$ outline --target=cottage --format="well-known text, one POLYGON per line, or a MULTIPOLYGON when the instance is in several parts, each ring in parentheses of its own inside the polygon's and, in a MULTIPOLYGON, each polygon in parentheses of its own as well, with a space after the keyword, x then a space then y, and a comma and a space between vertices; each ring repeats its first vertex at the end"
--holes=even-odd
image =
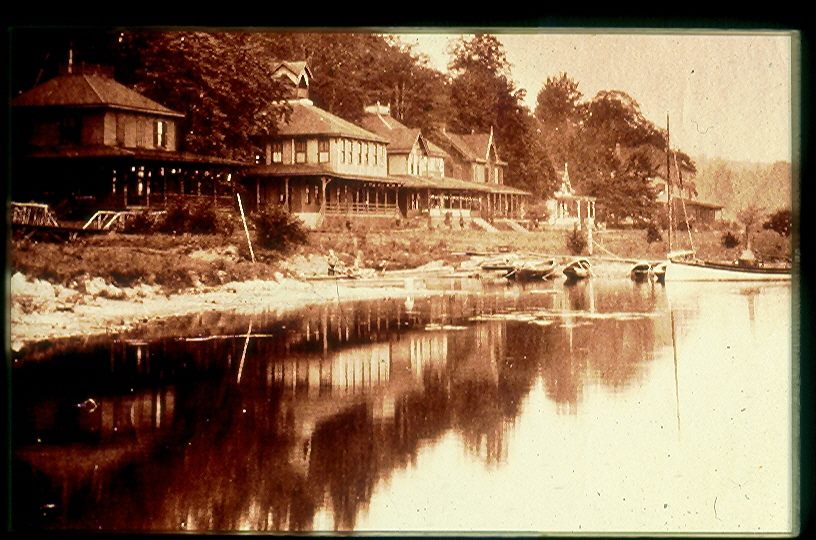
POLYGON ((489 133, 458 134, 447 130, 446 125, 440 125, 430 133, 429 138, 447 152, 445 170, 449 175, 477 185, 479 190, 483 193, 476 208, 482 218, 495 219, 509 218, 523 220, 525 201, 531 195, 525 191, 505 185, 505 170, 508 164, 500 159, 492 126, 489 133))
POLYGON ((232 176, 243 164, 236 161, 180 151, 179 124, 184 116, 124 86, 113 79, 111 71, 97 66, 70 66, 59 75, 15 97, 12 102, 15 137, 12 164, 12 198, 17 201, 40 201, 54 205, 64 213, 81 217, 100 209, 129 209, 162 206, 175 196, 208 197, 218 200, 232 191, 232 176))
MULTIPOLYGON (((360 218, 370 217, 389 218, 413 217, 422 214, 440 218, 448 214, 469 219, 487 214, 505 217, 519 216, 524 209, 520 199, 528 193, 503 185, 502 173, 495 173, 493 183, 483 173, 480 181, 448 177, 447 165, 451 158, 445 150, 424 136, 419 129, 409 128, 390 116, 390 107, 377 104, 365 108, 361 125, 355 125, 314 105, 308 96, 311 72, 305 62, 280 62, 273 73, 289 83, 291 90, 286 102, 291 110, 287 120, 279 124, 276 134, 262 138, 258 165, 248 170, 245 177, 248 188, 253 192, 255 210, 277 204, 295 214, 309 227, 315 228, 331 217, 360 218)), ((497 167, 507 165, 499 160, 491 134, 483 140, 484 163, 497 167)))

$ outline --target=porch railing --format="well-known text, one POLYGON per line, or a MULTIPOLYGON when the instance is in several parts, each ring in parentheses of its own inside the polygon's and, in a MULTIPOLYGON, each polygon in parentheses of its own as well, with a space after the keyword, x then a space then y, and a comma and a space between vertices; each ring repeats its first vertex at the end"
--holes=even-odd
POLYGON ((26 203, 12 202, 12 223, 19 225, 34 225, 60 227, 53 212, 47 204, 37 203, 26 203))
POLYGON ((362 202, 328 202, 325 206, 325 215, 332 215, 360 214, 369 215, 378 215, 389 216, 393 215, 399 211, 396 203, 376 203, 372 202, 366 203, 362 202))

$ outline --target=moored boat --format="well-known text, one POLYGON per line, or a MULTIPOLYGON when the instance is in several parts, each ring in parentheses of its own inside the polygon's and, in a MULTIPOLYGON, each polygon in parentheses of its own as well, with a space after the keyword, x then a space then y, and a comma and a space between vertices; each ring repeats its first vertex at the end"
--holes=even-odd
POLYGON ((791 281, 791 269, 787 267, 775 267, 762 265, 750 266, 735 264, 717 263, 693 259, 687 260, 670 259, 666 265, 665 280, 668 282, 689 281, 791 281))
POLYGON ((661 281, 664 279, 666 266, 665 262, 661 261, 650 262, 648 261, 642 261, 635 264, 630 271, 630 275, 633 280, 639 282, 643 282, 652 279, 657 281, 661 281))
POLYGON ((591 273, 591 266, 589 260, 585 258, 578 258, 569 263, 564 269, 563 273, 567 278, 569 280, 574 280, 583 279, 589 277, 591 273))
POLYGON ((517 266, 507 277, 511 279, 515 279, 519 281, 530 281, 543 280, 552 276, 556 269, 556 263, 554 259, 539 261, 528 261, 517 266))

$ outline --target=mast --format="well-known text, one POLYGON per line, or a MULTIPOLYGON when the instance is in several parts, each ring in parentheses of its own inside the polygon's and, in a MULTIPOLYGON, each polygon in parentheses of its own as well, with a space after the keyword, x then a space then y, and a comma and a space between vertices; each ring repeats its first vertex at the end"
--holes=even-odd
POLYGON ((667 135, 666 158, 666 170, 667 192, 667 202, 668 224, 668 235, 669 253, 673 250, 672 234, 673 222, 673 215, 671 189, 672 190, 671 184, 670 161, 670 131, 669 116, 667 112, 667 135))

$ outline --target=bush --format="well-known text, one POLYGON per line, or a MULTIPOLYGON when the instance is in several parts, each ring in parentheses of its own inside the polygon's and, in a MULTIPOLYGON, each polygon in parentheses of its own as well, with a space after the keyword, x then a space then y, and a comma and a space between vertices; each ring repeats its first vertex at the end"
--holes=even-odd
POLYGON ((148 233, 157 228, 157 218, 147 211, 143 211, 128 219, 126 219, 122 227, 122 232, 129 234, 143 234, 148 233))
POLYGON ((652 223, 649 223, 646 230, 646 239, 648 243, 652 243, 662 241, 662 236, 660 231, 656 224, 652 223))
POLYGON ((737 247, 740 243, 739 238, 730 231, 728 231, 722 235, 721 239, 721 243, 723 247, 730 249, 737 247))
POLYGON ((296 246, 306 243, 307 239, 307 233, 301 221, 286 211, 276 206, 272 206, 264 211, 255 215, 253 221, 255 228, 255 241, 260 247, 281 252, 286 252, 296 246))
POLYGON ((445 213, 444 218, 444 225, 451 229, 452 225, 452 213, 449 211, 445 213))
POLYGON ((581 254, 587 245, 587 241, 584 233, 576 228, 574 228, 573 231, 566 236, 566 245, 567 247, 573 255, 577 255, 581 254))
POLYGON ((212 201, 192 200, 175 200, 168 206, 164 218, 159 226, 161 232, 176 234, 181 233, 206 234, 214 234, 220 232, 227 234, 231 233, 234 228, 234 224, 228 220, 221 220, 212 201))
POLYGON ((765 261, 791 261, 791 243, 789 239, 784 237, 776 232, 768 230, 763 230, 752 237, 752 246, 754 251, 759 259, 765 261))

